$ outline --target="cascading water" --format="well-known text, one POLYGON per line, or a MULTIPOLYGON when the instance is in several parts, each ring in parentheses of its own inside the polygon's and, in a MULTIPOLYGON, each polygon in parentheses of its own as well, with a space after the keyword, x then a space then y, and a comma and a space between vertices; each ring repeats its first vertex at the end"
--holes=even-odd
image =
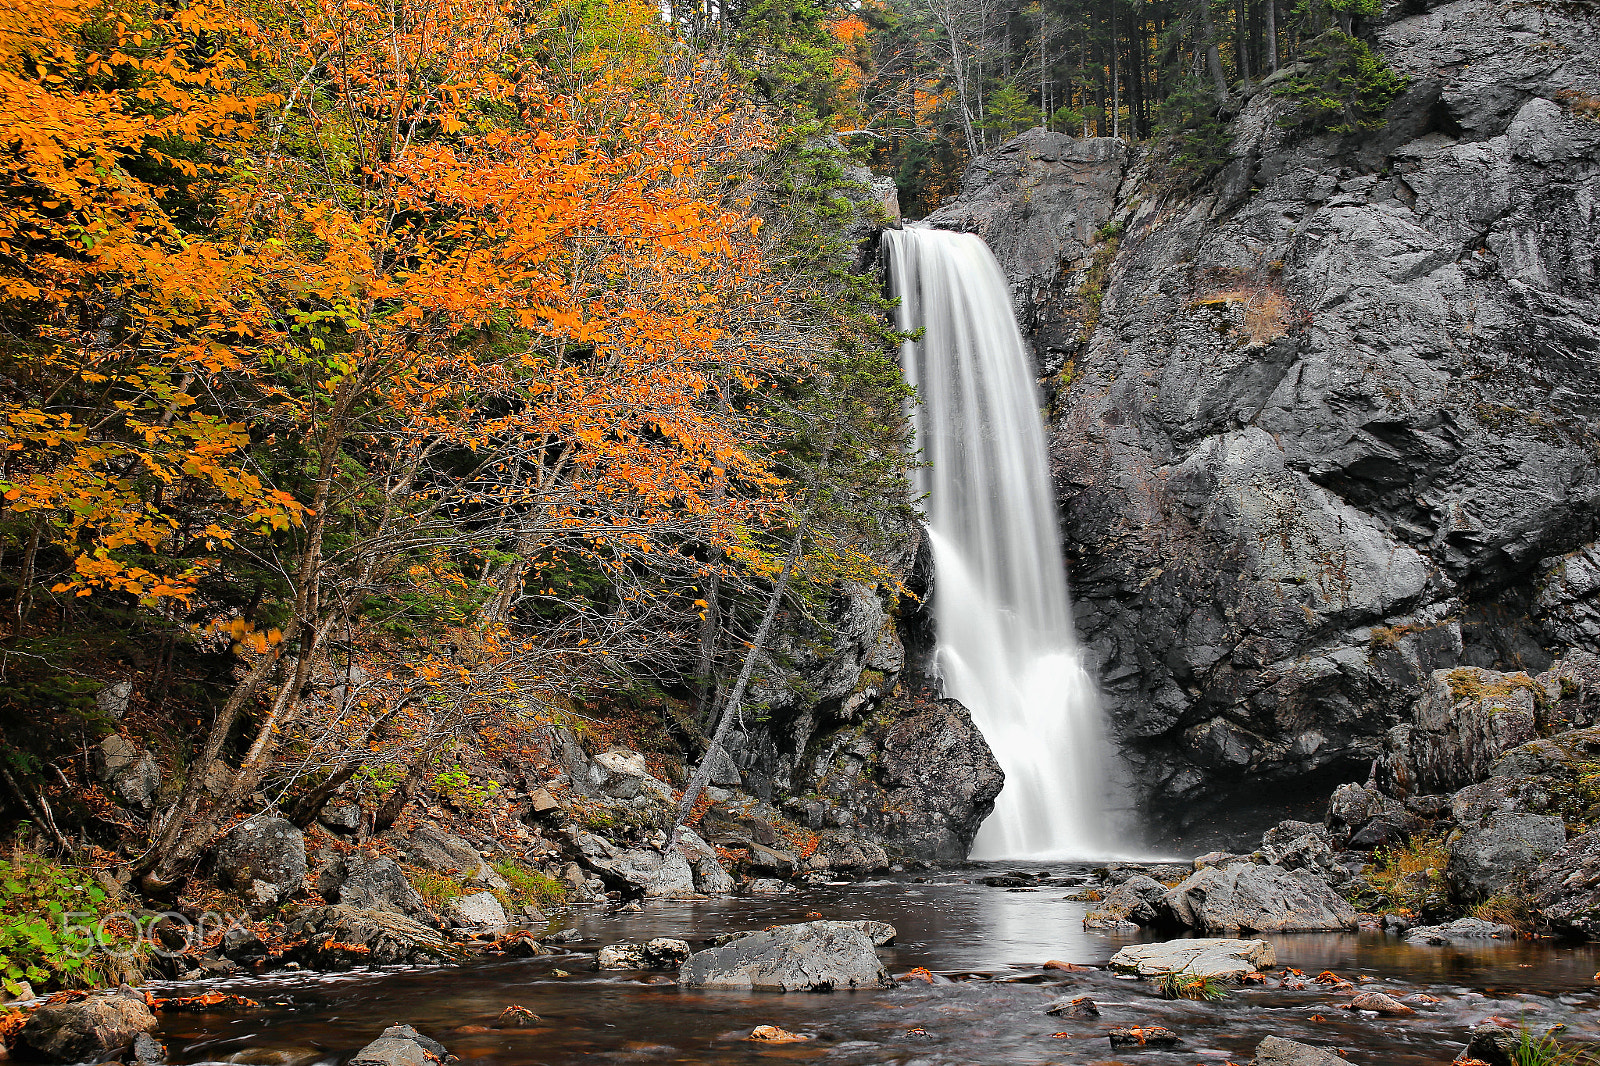
POLYGON ((966 704, 1006 773, 1005 785, 975 842, 975 858, 1100 858, 1130 849, 1116 844, 1113 793, 1099 707, 1075 640, 1036 389, 1003 274, 985 242, 973 235, 919 228, 886 232, 892 288, 900 300, 899 328, 924 331, 920 341, 906 341, 900 353, 904 374, 920 395, 911 417, 924 464, 917 474, 935 562, 934 611, 938 640, 937 663, 946 694, 966 704))

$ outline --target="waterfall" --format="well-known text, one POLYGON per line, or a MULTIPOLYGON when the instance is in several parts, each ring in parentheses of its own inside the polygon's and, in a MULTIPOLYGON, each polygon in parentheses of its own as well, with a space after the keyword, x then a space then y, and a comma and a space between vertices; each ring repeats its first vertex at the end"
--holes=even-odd
POLYGON ((893 293, 900 298, 899 328, 925 330, 921 340, 903 343, 902 370, 921 398, 911 415, 923 465, 916 473, 935 563, 933 610, 938 638, 937 663, 944 690, 968 708, 1006 773, 1005 785, 975 842, 974 858, 1102 858, 1131 848, 1116 846, 1109 764, 1097 699, 1075 639, 1035 382, 1014 316, 1006 279, 984 241, 974 235, 919 228, 885 232, 893 293))

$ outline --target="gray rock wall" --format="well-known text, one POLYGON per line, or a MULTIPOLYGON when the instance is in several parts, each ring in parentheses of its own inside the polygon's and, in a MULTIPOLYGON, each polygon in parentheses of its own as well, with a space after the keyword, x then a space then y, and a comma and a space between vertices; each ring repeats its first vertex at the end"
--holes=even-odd
POLYGON ((1434 671, 1464 665, 1540 671, 1566 646, 1596 651, 1597 404, 1600 400, 1600 211, 1600 124, 1572 110, 1572 93, 1600 96, 1600 46, 1588 8, 1476 0, 1396 8, 1376 39, 1390 64, 1413 80, 1379 132, 1352 137, 1298 137, 1279 123, 1285 101, 1258 90, 1234 121, 1234 161, 1211 181, 1183 190, 1116 144, 1032 132, 976 163, 959 199, 929 221, 984 234, 1010 274, 1054 414, 1053 456, 1082 639, 1093 649, 1120 745, 1152 809, 1179 832, 1254 803, 1276 817, 1298 792, 1320 799, 1338 781, 1360 780, 1434 671))

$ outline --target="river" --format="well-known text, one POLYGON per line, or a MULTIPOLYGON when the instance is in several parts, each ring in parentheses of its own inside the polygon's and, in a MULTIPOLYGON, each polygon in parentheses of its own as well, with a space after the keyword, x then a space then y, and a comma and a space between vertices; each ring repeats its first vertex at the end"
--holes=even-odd
POLYGON ((1529 942, 1446 948, 1413 946, 1381 933, 1271 936, 1279 962, 1314 975, 1325 970, 1396 996, 1424 992, 1440 1000, 1409 1017, 1383 1017, 1341 1009, 1349 994, 1247 986, 1219 1004, 1161 1000, 1149 984, 1097 972, 1044 972, 1045 960, 1102 966, 1128 938, 1083 931, 1084 904, 1065 900, 1084 868, 1049 866, 1054 882, 1030 892, 974 884, 976 877, 1017 867, 997 864, 892 880, 822 886, 779 897, 648 903, 640 910, 577 909, 573 953, 520 960, 486 959, 456 967, 355 971, 329 975, 280 972, 207 984, 261 1001, 264 1009, 240 1014, 163 1015, 162 1037, 174 1063, 229 1061, 278 1066, 338 1066, 393 1021, 410 1023, 474 1066, 523 1066, 595 1062, 909 1064, 1033 1063, 1146 1064, 1248 1063, 1260 1038, 1273 1034, 1346 1051, 1352 1061, 1377 1066, 1441 1066, 1461 1049, 1469 1026, 1489 1017, 1523 1021, 1539 1031, 1562 1022, 1573 1039, 1600 1040, 1599 949, 1529 942), (595 971, 591 951, 612 942, 674 935, 695 942, 721 933, 801 920, 817 912, 828 918, 874 918, 892 922, 901 935, 883 956, 895 974, 920 966, 953 979, 946 983, 905 982, 895 990, 822 994, 751 994, 679 990, 668 975, 595 971), (1112 1052, 1106 1031, 1128 1025, 1164 1025, 1185 1039, 1178 1049, 1112 1052), (1058 997, 1084 995, 1100 1003, 1100 1018, 1080 1021, 1048 1016, 1043 1009, 1058 997), (479 1031, 511 1003, 526 1006, 543 1019, 533 1028, 479 1031), (815 1038, 799 1044, 762 1045, 746 1039, 758 1024, 771 1024, 815 1038))

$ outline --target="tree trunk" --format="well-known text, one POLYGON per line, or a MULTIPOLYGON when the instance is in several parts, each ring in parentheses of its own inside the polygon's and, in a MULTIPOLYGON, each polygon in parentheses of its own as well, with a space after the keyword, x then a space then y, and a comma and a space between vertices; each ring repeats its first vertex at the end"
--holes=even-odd
POLYGON ((1228 95, 1228 89, 1219 54, 1216 30, 1211 8, 1211 0, 1197 0, 1203 32, 1207 65, 1219 99, 1225 100, 1228 95))
POLYGON ((1268 74, 1275 73, 1278 67, 1277 50, 1276 0, 1265 0, 1264 7, 1266 43, 1266 70, 1268 74))

